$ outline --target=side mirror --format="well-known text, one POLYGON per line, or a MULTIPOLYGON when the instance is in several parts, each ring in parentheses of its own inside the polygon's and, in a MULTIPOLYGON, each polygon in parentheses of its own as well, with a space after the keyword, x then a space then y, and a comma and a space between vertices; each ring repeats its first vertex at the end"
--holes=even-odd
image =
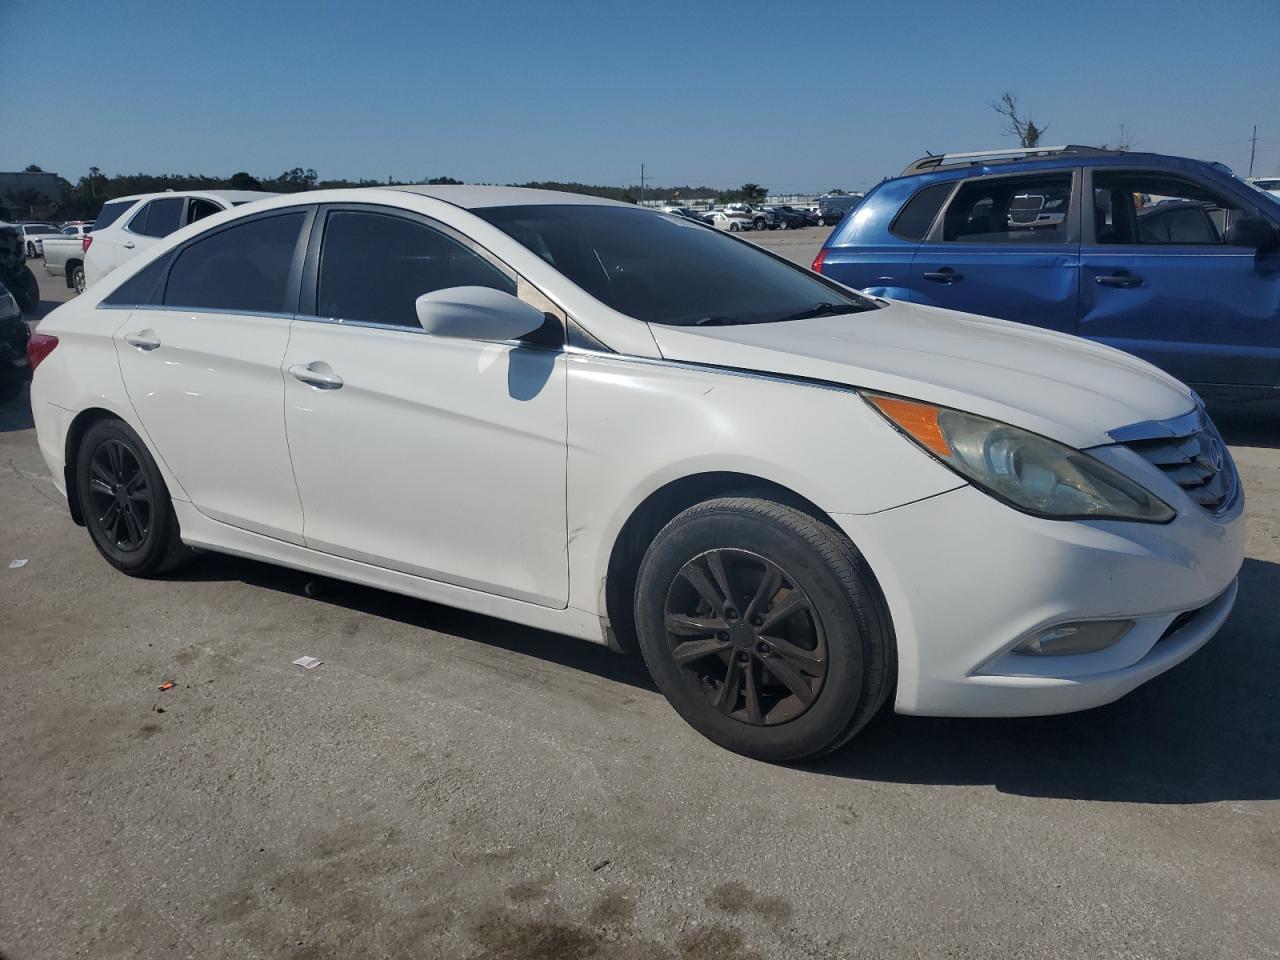
POLYGON ((486 287, 462 286, 439 290, 420 296, 415 303, 418 320, 425 331, 435 336, 494 341, 514 340, 525 336, 540 328, 544 322, 544 314, 535 307, 507 293, 486 287))
POLYGON ((1280 246, 1280 231, 1263 217, 1247 216, 1240 218, 1229 228, 1226 239, 1227 245, 1252 248, 1262 252, 1268 252, 1280 246))

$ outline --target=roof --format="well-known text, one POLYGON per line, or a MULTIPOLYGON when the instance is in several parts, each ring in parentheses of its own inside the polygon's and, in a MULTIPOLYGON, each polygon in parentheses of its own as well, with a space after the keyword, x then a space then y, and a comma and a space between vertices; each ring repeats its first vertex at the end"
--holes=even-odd
POLYGON ((160 198, 168 196, 185 197, 215 197, 233 204, 250 202, 277 196, 277 193, 262 191, 246 191, 211 189, 167 191, 140 194, 109 198, 106 203, 127 201, 132 202, 144 199, 160 198))
POLYGON ((403 191, 433 198, 467 209, 506 206, 578 204, 620 206, 634 209, 636 205, 599 197, 558 191, 518 187, 477 185, 404 185, 369 188, 403 191))

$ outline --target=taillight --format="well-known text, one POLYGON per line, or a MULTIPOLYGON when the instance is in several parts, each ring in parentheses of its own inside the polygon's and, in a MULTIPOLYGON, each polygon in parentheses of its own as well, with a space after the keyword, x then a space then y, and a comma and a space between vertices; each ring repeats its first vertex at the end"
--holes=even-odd
POLYGON ((58 337, 34 332, 27 343, 27 355, 29 366, 32 371, 51 353, 58 344, 58 337))
POLYGON ((84 234, 82 238, 82 253, 87 253, 93 238, 91 234, 84 234))
POLYGON ((821 274, 828 251, 826 247, 822 247, 812 262, 811 269, 813 272, 821 274))

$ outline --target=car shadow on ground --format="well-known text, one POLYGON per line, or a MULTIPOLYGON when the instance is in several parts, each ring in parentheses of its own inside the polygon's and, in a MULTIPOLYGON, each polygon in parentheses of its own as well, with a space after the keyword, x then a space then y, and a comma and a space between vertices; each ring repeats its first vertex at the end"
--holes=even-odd
POLYGON ((1272 401, 1238 402, 1214 402, 1208 404, 1208 410, 1223 437, 1229 445, 1234 445, 1280 449, 1280 400, 1272 401))
POLYGON ((332 580, 257 561, 210 553, 202 557, 199 562, 174 574, 173 579, 188 581, 240 581, 249 585, 297 595, 312 595, 317 602, 484 644, 524 657, 531 657, 613 681, 656 692, 656 688, 639 656, 622 656, 596 644, 482 615, 361 585, 332 580))
MULTIPOLYGON (((1280 798, 1280 627, 1280 564, 1246 560, 1236 610, 1219 635, 1191 659, 1114 704, 1087 712, 1054 717, 1010 719, 942 719, 896 716, 887 709, 849 745, 827 758, 795 766, 797 770, 832 777, 933 785, 991 785, 1002 792, 1037 797, 1160 804, 1177 804, 1280 798)), ((646 690, 656 690, 641 659, 570 638, 370 588, 334 582, 258 562, 211 554, 177 576, 185 580, 239 580, 255 586, 301 595, 311 581, 320 585, 320 602, 473 641, 646 690)))

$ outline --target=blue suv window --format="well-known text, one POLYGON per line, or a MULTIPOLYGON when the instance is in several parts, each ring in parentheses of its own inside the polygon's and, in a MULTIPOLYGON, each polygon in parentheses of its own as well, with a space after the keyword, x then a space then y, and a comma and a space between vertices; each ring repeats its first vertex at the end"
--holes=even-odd
POLYGON ((1070 207, 1072 178, 1070 172, 1035 176, 973 180, 962 185, 944 215, 943 241, 977 243, 1046 243, 1065 242, 1067 213, 1070 207))
POLYGON ((1194 182, 1162 174, 1129 171, 1107 172, 1096 171, 1093 178, 1093 196, 1095 241, 1100 244, 1183 245, 1223 244, 1232 223, 1247 211, 1194 182))
POLYGON ((891 225, 890 230, 893 234, 903 239, 920 242, 928 233, 938 213, 955 186, 955 181, 946 181, 927 186, 919 190, 908 200, 891 225))

